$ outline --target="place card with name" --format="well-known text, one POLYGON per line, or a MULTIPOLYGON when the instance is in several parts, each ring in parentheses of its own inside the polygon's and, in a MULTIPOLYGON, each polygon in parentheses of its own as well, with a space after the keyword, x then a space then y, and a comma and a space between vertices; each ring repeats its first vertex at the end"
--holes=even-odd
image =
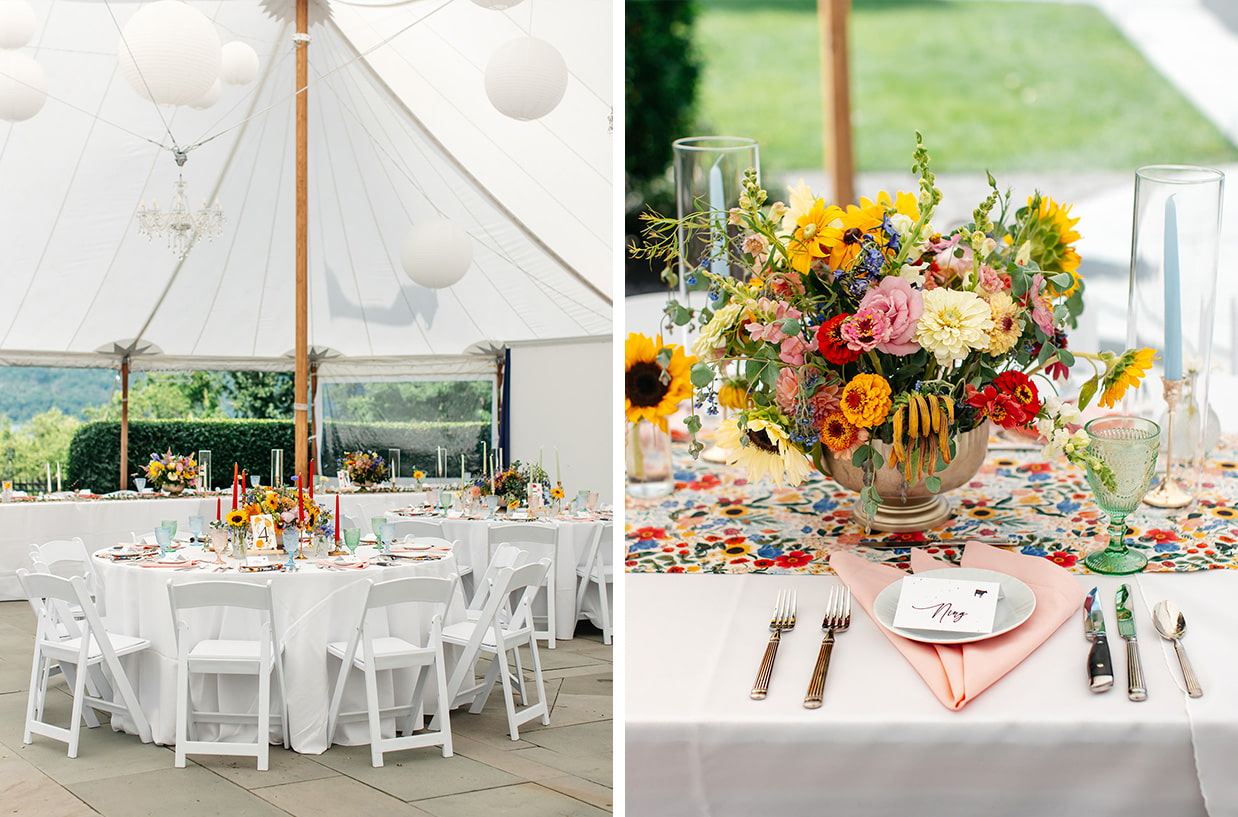
POLYGON ((893 622, 894 627, 907 629, 980 634, 992 632, 1001 585, 993 582, 910 576, 901 580, 901 590, 893 622))

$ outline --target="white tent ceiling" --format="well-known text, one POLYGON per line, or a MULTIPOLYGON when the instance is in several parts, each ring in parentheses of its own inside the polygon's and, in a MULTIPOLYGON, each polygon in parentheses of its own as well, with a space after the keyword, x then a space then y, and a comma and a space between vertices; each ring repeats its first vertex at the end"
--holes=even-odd
MULTIPOLYGON (((309 343, 351 360, 398 358, 423 362, 461 354, 482 342, 528 342, 611 333, 612 135, 609 131, 613 0, 529 0, 502 12, 465 0, 348 3, 332 0, 328 16, 315 4, 309 51, 309 343), (486 59, 502 42, 528 35, 549 41, 563 54, 570 75, 560 106, 540 120, 519 123, 494 110, 483 89, 486 59), (412 283, 399 266, 400 244, 409 225, 440 216, 462 225, 472 237, 475 261, 460 283, 432 291, 412 283)), ((96 350, 135 337, 164 353, 147 364, 227 368, 280 365, 293 345, 294 209, 294 29, 274 3, 240 0, 190 3, 214 22, 224 43, 237 38, 258 51, 261 75, 247 87, 224 86, 223 98, 210 109, 160 108, 136 95, 116 69, 120 31, 138 3, 32 0, 40 24, 26 49, 48 74, 49 100, 38 116, 0 127, 0 363, 98 366, 96 350), (183 170, 191 205, 219 198, 227 218, 221 238, 196 246, 184 261, 138 234, 135 210, 154 196, 167 206, 178 170, 168 148, 194 146, 183 170)))

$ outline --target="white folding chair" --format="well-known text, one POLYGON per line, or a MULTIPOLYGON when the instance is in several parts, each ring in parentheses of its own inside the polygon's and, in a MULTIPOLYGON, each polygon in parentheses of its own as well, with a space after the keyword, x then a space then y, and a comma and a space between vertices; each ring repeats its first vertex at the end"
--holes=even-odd
MULTIPOLYGON (((33 544, 29 550, 34 573, 45 573, 70 578, 75 575, 83 577, 89 593, 101 609, 105 609, 103 602, 99 595, 102 585, 89 552, 80 537, 66 540, 54 540, 41 544, 33 544)), ((81 618, 80 610, 75 610, 75 618, 81 618)))
POLYGON ((279 640, 275 631, 270 581, 260 584, 232 581, 202 581, 179 584, 170 578, 168 588, 177 642, 176 731, 175 766, 185 768, 187 754, 200 754, 256 757, 259 772, 269 768, 270 723, 275 719, 281 724, 284 747, 290 746, 286 710, 286 693, 279 640), (254 675, 257 681, 257 713, 194 710, 189 681, 192 674, 235 675, 254 675), (182 612, 197 608, 228 608, 255 611, 261 621, 252 630, 258 638, 242 640, 233 639, 195 638, 182 612), (256 734, 253 743, 232 740, 200 741, 197 727, 199 723, 234 724, 255 723, 256 734), (279 712, 271 712, 271 676, 274 672, 279 691, 279 712))
POLYGON ((152 739, 151 727, 139 704, 135 690, 119 660, 121 656, 138 652, 150 646, 148 639, 108 632, 80 575, 69 578, 32 573, 22 568, 17 571, 21 585, 37 616, 37 628, 23 741, 32 744, 34 733, 68 743, 68 757, 75 758, 78 752, 81 722, 84 718, 90 728, 98 726, 93 710, 130 715, 142 741, 149 743, 152 739), (73 691, 73 704, 69 728, 58 727, 43 720, 49 679, 53 663, 59 664, 73 691), (76 620, 70 608, 81 609, 81 618, 76 620))
POLYGON ((496 682, 501 682, 511 739, 519 740, 518 725, 539 717, 544 725, 549 724, 549 712, 532 616, 532 602, 551 565, 550 560, 544 559, 518 568, 501 568, 497 570, 483 611, 477 619, 454 623, 443 628, 443 642, 463 647, 461 656, 454 668, 449 686, 453 707, 471 699, 470 713, 480 713, 496 682), (538 699, 533 705, 522 691, 521 698, 522 709, 516 709, 508 659, 509 652, 519 655, 519 648, 524 645, 529 647, 538 699), (478 658, 483 654, 492 657, 484 681, 476 683, 475 669, 478 658), (509 620, 504 622, 500 612, 511 596, 518 597, 509 620))
POLYGON ((98 589, 98 580, 94 564, 86 546, 80 536, 64 540, 54 540, 41 544, 32 544, 30 549, 31 559, 54 569, 38 572, 47 572, 67 578, 76 575, 82 575, 93 595, 98 589))
POLYGON ((531 561, 549 559, 552 566, 543 581, 546 601, 546 629, 535 630, 536 637, 546 640, 548 649, 556 648, 556 601, 554 565, 556 561, 558 534, 557 528, 552 525, 532 523, 493 524, 488 530, 489 542, 492 550, 498 545, 504 543, 513 544, 529 555, 531 561))
POLYGON ((578 563, 577 570, 576 621, 589 617, 584 610, 585 598, 590 585, 596 585, 598 594, 598 615, 600 619, 604 645, 612 644, 612 622, 611 595, 608 591, 608 585, 614 584, 613 541, 613 522, 606 522, 599 525, 592 538, 584 559, 578 563))
POLYGON ((383 767, 386 752, 441 745, 443 757, 452 757, 453 750, 448 707, 449 702, 442 636, 442 624, 454 591, 455 576, 450 578, 411 577, 370 584, 364 608, 349 640, 329 643, 326 651, 342 661, 328 713, 328 736, 333 738, 337 723, 353 720, 366 720, 369 726, 372 766, 383 767), (430 615, 428 634, 421 645, 400 637, 377 634, 386 628, 370 619, 372 615, 387 614, 388 608, 405 603, 419 603, 426 606, 430 615), (413 668, 415 681, 409 701, 384 708, 379 706, 377 672, 413 668), (366 711, 340 713, 340 708, 348 675, 355 666, 365 675, 366 711), (441 719, 436 719, 437 730, 415 733, 420 720, 426 687, 431 671, 434 676, 441 719), (381 717, 395 715, 398 733, 401 713, 407 715, 402 737, 382 738, 381 717))

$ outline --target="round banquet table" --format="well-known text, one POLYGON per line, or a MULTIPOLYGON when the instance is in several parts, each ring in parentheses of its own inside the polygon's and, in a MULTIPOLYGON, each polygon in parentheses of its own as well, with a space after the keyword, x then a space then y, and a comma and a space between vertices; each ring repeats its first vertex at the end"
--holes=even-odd
MULTIPOLYGON (((602 521, 564 517, 550 517, 520 521, 527 524, 540 523, 553 525, 557 533, 554 561, 557 640, 570 640, 576 624, 577 565, 587 557, 587 549, 602 521)), ((484 571, 495 549, 489 543, 489 530, 492 525, 517 522, 503 517, 478 519, 457 518, 426 515, 411 516, 395 511, 386 511, 386 518, 393 522, 414 519, 423 520, 442 524, 443 538, 460 543, 460 547, 457 553, 461 566, 471 568, 476 575, 484 571)), ((367 533, 370 519, 357 520, 367 533)), ((600 626, 600 616, 593 622, 600 626)), ((593 619, 592 610, 585 609, 593 619)))
MULTIPOLYGON (((456 573, 458 564, 453 553, 440 558, 387 567, 325 569, 310 561, 291 574, 280 571, 239 573, 235 568, 216 573, 204 566, 187 570, 143 566, 138 562, 115 561, 95 555, 109 628, 151 640, 151 648, 123 659, 142 707, 150 722, 156 744, 175 744, 175 702, 176 648, 167 584, 214 580, 272 583, 275 627, 283 652, 291 748, 302 753, 319 754, 330 746, 325 724, 339 662, 328 658, 325 646, 332 641, 346 641, 362 609, 366 580, 381 581, 412 576, 448 577, 456 573)), ((256 686, 250 678, 194 677, 192 693, 199 708, 257 712, 256 686)), ((215 638, 252 638, 258 615, 251 611, 202 611, 188 611, 185 616, 195 636, 215 638)), ((387 633, 421 642, 430 623, 417 605, 399 605, 388 609, 387 633)), ((384 673, 379 676, 380 706, 411 699, 412 673, 384 673)), ((362 674, 355 672, 349 676, 341 711, 365 710, 362 674)), ((369 743, 365 722, 340 724, 334 741, 348 746, 369 743)), ((463 620, 465 603, 458 584, 444 625, 463 620)), ((113 726, 137 733, 128 717, 114 716, 113 726)), ((393 736, 394 720, 384 719, 384 736, 393 736)), ((273 724, 271 740, 280 743, 281 729, 273 724)), ((427 702, 433 699, 433 684, 428 684, 427 702)), ((452 657, 449 653, 447 671, 450 676, 452 657)))

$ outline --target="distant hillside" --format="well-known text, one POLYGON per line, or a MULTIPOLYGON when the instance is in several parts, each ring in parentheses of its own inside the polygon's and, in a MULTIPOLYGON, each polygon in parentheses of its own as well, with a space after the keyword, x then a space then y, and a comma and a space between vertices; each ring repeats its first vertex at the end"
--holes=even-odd
POLYGON ((101 405, 109 401, 116 378, 116 371, 105 369, 69 369, 34 367, 0 367, 0 415, 6 416, 15 423, 23 423, 35 415, 55 407, 68 415, 79 416, 84 408, 101 405))

